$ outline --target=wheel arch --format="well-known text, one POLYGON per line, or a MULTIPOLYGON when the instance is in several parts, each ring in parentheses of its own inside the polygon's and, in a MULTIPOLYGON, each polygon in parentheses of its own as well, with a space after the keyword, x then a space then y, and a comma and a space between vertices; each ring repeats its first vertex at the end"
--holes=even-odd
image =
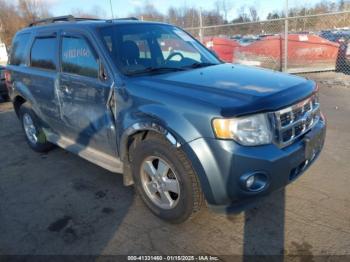
POLYGON ((132 142, 134 141, 135 137, 140 137, 143 139, 145 138, 148 132, 154 132, 162 135, 169 143, 175 147, 179 147, 182 143, 180 138, 172 132, 167 129, 160 124, 153 121, 146 121, 142 122, 135 123, 126 129, 123 133, 120 140, 120 148, 119 146, 120 158, 123 160, 127 160, 129 152, 129 148, 132 142))
POLYGON ((123 162, 124 166, 123 178, 125 186, 133 185, 134 183, 131 171, 131 164, 129 154, 130 150, 130 146, 132 145, 135 140, 141 140, 145 139, 150 132, 161 134, 172 146, 177 147, 181 147, 181 139, 172 132, 155 121, 144 121, 138 122, 133 124, 125 129, 120 139, 119 150, 119 154, 120 158, 123 162))
POLYGON ((135 123, 125 130, 123 134, 121 139, 120 150, 120 157, 123 162, 124 166, 124 170, 123 175, 124 185, 129 186, 134 184, 133 178, 131 170, 131 160, 129 157, 130 148, 134 140, 144 140, 148 136, 149 132, 152 132, 160 134, 173 146, 177 148, 181 147, 184 153, 189 159, 194 170, 194 171, 198 178, 206 200, 210 202, 215 202, 213 194, 208 179, 205 174, 205 172, 200 163, 198 159, 194 155, 195 153, 191 150, 186 142, 174 132, 170 131, 166 128, 159 124, 155 122, 149 121, 150 122, 135 123))
POLYGON ((20 108, 23 104, 27 102, 27 101, 23 96, 19 95, 18 95, 14 97, 13 102, 14 109, 17 116, 18 118, 19 116, 19 112, 20 108))

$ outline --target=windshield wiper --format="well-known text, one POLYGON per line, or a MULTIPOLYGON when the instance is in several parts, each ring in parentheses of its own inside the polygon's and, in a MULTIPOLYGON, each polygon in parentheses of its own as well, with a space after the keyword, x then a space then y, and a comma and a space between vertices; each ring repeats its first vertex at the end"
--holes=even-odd
POLYGON ((167 67, 166 67, 148 67, 146 68, 141 70, 131 71, 127 72, 128 75, 135 75, 149 73, 155 73, 159 72, 159 73, 163 72, 174 71, 183 71, 187 69, 183 68, 167 67))
POLYGON ((197 62, 192 64, 186 67, 191 68, 198 68, 211 66, 215 65, 219 65, 217 63, 203 62, 197 62))

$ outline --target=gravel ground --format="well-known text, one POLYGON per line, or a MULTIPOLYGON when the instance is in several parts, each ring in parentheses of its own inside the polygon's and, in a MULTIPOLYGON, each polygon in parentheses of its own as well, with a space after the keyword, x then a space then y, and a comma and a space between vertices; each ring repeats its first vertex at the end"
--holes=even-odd
POLYGON ((309 78, 315 78, 320 84, 322 108, 328 119, 328 130, 325 148, 317 162, 301 177, 284 190, 274 193, 255 208, 238 215, 230 216, 214 213, 206 209, 193 220, 180 225, 170 225, 153 216, 135 193, 133 187, 123 187, 121 175, 113 174, 61 149, 56 149, 46 154, 39 154, 30 150, 26 143, 18 121, 10 103, 0 103, 0 255, 9 254, 80 254, 104 255, 127 254, 203 254, 220 255, 287 254, 315 256, 322 255, 350 255, 350 123, 350 89, 344 84, 347 80, 340 81, 337 73, 309 74, 309 78))

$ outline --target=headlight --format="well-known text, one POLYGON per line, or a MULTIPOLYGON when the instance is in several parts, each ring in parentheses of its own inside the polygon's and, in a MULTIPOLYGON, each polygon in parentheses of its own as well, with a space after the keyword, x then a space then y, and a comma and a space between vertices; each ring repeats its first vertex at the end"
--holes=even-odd
POLYGON ((218 118, 213 120, 213 126, 214 132, 217 138, 224 139, 234 139, 239 143, 246 146, 254 146, 259 145, 268 144, 272 142, 272 134, 269 122, 266 114, 256 114, 251 116, 235 118, 227 119, 222 119, 218 118))

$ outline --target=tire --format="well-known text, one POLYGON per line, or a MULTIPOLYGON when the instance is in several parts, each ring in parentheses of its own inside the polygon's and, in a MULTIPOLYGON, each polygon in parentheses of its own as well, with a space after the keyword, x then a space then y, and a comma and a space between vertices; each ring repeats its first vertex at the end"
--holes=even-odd
POLYGON ((153 133, 149 133, 144 140, 136 139, 132 144, 130 149, 131 167, 134 180, 137 191, 145 203, 155 215, 168 222, 175 223, 180 223, 190 218, 201 209, 203 201, 203 196, 198 179, 188 159, 182 150, 174 147, 159 134, 153 133), (156 173, 162 173, 161 178, 154 182, 151 177, 155 177, 158 175, 150 176, 150 171, 144 171, 151 165, 156 171, 156 173), (166 175, 158 170, 166 170, 166 168, 162 169, 166 163, 169 168, 166 175), (167 199, 165 205, 163 199, 167 199), (168 187, 172 190, 166 191, 168 187), (151 190, 149 190, 151 183, 152 185, 151 190), (167 202, 172 203, 167 206, 167 202), (146 179, 150 184, 147 185, 146 179), (169 197, 172 199, 168 202, 169 197), (166 194, 167 198, 163 197, 166 194), (173 193, 177 191, 180 193, 173 193), (164 187, 161 186, 162 182, 164 187))
POLYGON ((54 145, 47 141, 46 135, 45 134, 39 123, 40 123, 37 116, 31 108, 27 103, 25 103, 21 105, 19 112, 20 119, 25 136, 26 140, 28 144, 34 151, 39 152, 46 152, 50 150, 54 147, 54 145), (33 127, 30 126, 28 121, 32 121, 33 127), (30 134, 34 135, 36 139, 32 138, 30 134))

